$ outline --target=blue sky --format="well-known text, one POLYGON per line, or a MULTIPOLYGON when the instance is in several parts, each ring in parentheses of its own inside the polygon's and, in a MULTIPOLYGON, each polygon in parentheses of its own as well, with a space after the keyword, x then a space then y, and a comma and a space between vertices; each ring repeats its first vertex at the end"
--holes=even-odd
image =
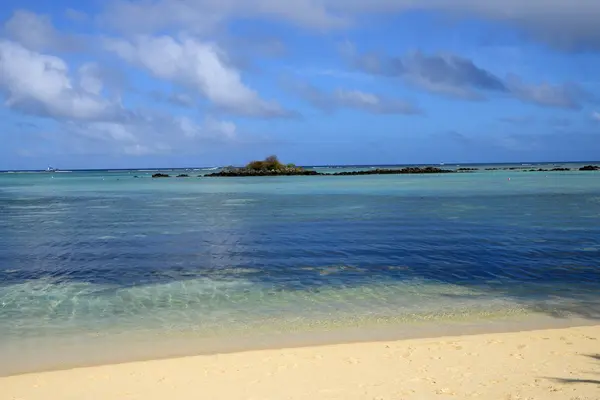
POLYGON ((600 150, 600 3, 592 0, 553 1, 477 0, 425 0, 418 2, 406 0, 190 0, 26 1, 4 0, 0 16, 0 169, 43 169, 49 164, 62 168, 117 168, 159 166, 193 166, 239 164, 274 153, 296 164, 333 164, 544 161, 598 160, 600 150))

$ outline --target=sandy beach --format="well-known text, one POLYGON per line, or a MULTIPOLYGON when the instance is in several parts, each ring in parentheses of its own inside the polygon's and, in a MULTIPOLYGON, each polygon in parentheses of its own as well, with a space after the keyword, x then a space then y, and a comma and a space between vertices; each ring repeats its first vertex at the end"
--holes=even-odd
POLYGON ((395 341, 319 346, 291 349, 275 349, 128 363, 20 375, 0 378, 0 391, 3 399, 17 400, 54 399, 254 399, 472 399, 546 399, 593 400, 600 399, 600 326, 561 329, 395 341))

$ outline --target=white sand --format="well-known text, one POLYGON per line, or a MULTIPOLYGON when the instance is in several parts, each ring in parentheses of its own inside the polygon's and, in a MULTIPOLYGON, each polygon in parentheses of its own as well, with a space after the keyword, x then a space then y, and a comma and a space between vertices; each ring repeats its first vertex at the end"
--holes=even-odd
POLYGON ((320 346, 291 349, 264 350, 229 354, 200 356, 110 365, 30 374, 0 378, 0 400, 132 399, 210 399, 245 400, 272 399, 379 399, 481 399, 600 400, 600 326, 564 329, 442 338, 320 346))

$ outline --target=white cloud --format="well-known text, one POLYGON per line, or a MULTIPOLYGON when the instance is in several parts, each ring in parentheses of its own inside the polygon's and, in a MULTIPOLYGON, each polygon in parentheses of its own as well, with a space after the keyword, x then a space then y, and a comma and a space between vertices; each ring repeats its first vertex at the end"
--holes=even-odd
POLYGON ((5 23, 4 30, 8 37, 30 49, 40 51, 50 50, 61 51, 73 51, 81 49, 83 46, 81 40, 75 36, 63 34, 56 30, 48 16, 44 15, 40 15, 24 10, 17 10, 9 20, 5 23))
POLYGON ((378 96, 373 94, 360 91, 356 90, 351 90, 339 89, 334 92, 334 97, 338 99, 341 102, 350 105, 361 106, 365 106, 370 107, 379 105, 381 102, 378 96))
POLYGON ((596 101, 596 97, 575 83, 552 84, 545 82, 532 84, 523 82, 517 75, 509 74, 504 80, 492 72, 477 66, 472 60, 452 54, 441 54, 427 55, 420 52, 413 52, 400 57, 370 54, 358 54, 351 44, 346 44, 341 50, 348 59, 350 64, 363 72, 382 77, 400 78, 406 83, 430 92, 468 100, 482 100, 486 98, 486 94, 497 94, 511 96, 525 102, 533 103, 541 106, 571 109, 580 109, 586 103, 596 101))
POLYGON ((29 114, 60 119, 93 120, 122 118, 125 114, 120 105, 106 100, 98 94, 102 84, 97 78, 93 78, 91 74, 91 66, 85 67, 80 71, 81 85, 75 84, 69 75, 68 65, 60 58, 31 51, 14 42, 8 41, 0 41, 0 92, 4 94, 6 106, 29 114))
POLYGON ((173 82, 182 86, 194 89, 203 95, 216 106, 226 111, 247 116, 256 116, 271 117, 284 116, 289 114, 276 103, 262 100, 257 93, 243 83, 240 72, 226 64, 224 52, 215 44, 202 42, 189 38, 178 40, 168 36, 153 37, 149 36, 140 36, 131 42, 121 39, 108 39, 104 41, 106 49, 115 53, 128 62, 146 69, 155 77, 173 82))
POLYGON ((524 83, 517 77, 513 75, 506 80, 506 85, 510 92, 517 98, 523 101, 529 102, 544 106, 571 109, 581 109, 583 103, 593 100, 593 96, 585 91, 577 85, 567 83, 555 85, 543 82, 538 84, 528 84, 524 83))
POLYGON ((592 112, 591 116, 594 121, 596 121, 600 122, 600 112, 595 111, 593 112, 592 112))
POLYGON ((411 11, 440 11, 455 17, 479 17, 508 23, 557 48, 600 50, 600 31, 597 27, 597 22, 600 18, 600 2, 593 0, 573 0, 569 2, 558 0, 486 0, 422 0, 417 2, 412 0, 289 0, 284 2, 279 0, 117 0, 110 5, 102 19, 123 30, 134 32, 152 33, 167 29, 181 29, 199 32, 211 30, 232 18, 269 18, 313 29, 325 29, 344 28, 371 14, 386 15, 411 11))
POLYGON ((212 144, 219 143, 234 143, 237 139, 235 124, 228 121, 221 121, 208 117, 199 124, 187 117, 175 117, 151 113, 138 113, 136 118, 126 122, 112 122, 108 121, 79 123, 71 122, 64 124, 63 131, 68 135, 69 141, 62 146, 81 154, 90 153, 120 154, 137 156, 142 155, 182 153, 192 153, 212 144))
POLYGON ((182 132, 185 137, 190 138, 210 138, 218 140, 230 140, 236 138, 236 126, 231 122, 218 120, 211 117, 206 118, 201 125, 196 124, 193 120, 185 117, 179 117, 168 122, 173 125, 175 129, 182 132))
POLYGON ((393 99, 385 98, 374 94, 356 90, 337 89, 333 93, 332 99, 338 106, 359 109, 377 114, 419 114, 420 110, 415 106, 405 101, 393 99))
POLYGON ((95 95, 100 95, 102 91, 103 87, 103 83, 101 79, 101 73, 99 65, 95 63, 87 63, 82 65, 79 69, 80 85, 86 92, 91 93, 95 95))
POLYGON ((71 123, 67 124, 67 129, 77 134, 91 139, 95 139, 105 141, 134 144, 138 141, 130 126, 114 122, 105 122, 103 121, 84 124, 78 123, 71 123))
POLYGON ((56 132, 36 132, 47 141, 54 142, 60 149, 69 149, 79 154, 94 153, 140 155, 155 154, 196 149, 211 143, 221 143, 236 140, 236 126, 230 122, 207 118, 199 124, 190 118, 158 114, 154 111, 134 111, 125 109, 120 103, 103 97, 104 91, 103 70, 97 63, 87 63, 80 66, 75 74, 71 74, 67 63, 58 57, 29 50, 15 42, 0 40, 0 94, 4 98, 6 107, 34 116, 54 119, 60 124, 56 132))
POLYGON ((290 82, 283 83, 289 90, 296 93, 314 106, 324 111, 331 112, 341 108, 351 108, 375 114, 402 114, 409 115, 423 113, 417 106, 407 101, 392 98, 354 89, 349 89, 339 88, 331 92, 327 92, 307 83, 290 82))
POLYGON ((235 124, 231 122, 227 121, 217 120, 212 118, 208 118, 204 121, 203 132, 207 132, 213 135, 217 135, 220 137, 224 137, 229 140, 236 139, 237 137, 237 129, 235 124))
POLYGON ((167 29, 183 29, 197 33, 205 33, 213 30, 231 18, 240 17, 266 17, 290 22, 297 25, 320 29, 348 26, 349 20, 345 17, 334 15, 327 10, 327 1, 303 0, 288 1, 270 0, 189 0, 185 1, 175 0, 143 0, 137 1, 124 0, 112 2, 100 20, 126 32, 151 33, 167 29))
POLYGON ((168 96, 167 101, 173 104, 174 104, 186 107, 193 107, 195 103, 195 101, 193 97, 185 93, 172 93, 172 94, 168 96))

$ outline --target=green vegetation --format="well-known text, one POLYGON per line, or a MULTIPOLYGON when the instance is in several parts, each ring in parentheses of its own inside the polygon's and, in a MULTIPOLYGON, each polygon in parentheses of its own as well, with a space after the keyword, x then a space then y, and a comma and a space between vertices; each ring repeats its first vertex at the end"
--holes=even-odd
POLYGON ((234 173, 242 175, 284 175, 303 174, 307 172, 303 168, 299 167, 292 163, 284 164, 280 162, 277 156, 272 155, 261 161, 252 161, 244 167, 240 168, 230 166, 223 169, 223 173, 230 174, 234 173))
POLYGON ((252 161, 246 165, 245 169, 253 171, 257 171, 288 172, 295 172, 303 169, 295 166, 297 165, 291 163, 289 164, 284 164, 280 162, 277 156, 273 155, 267 157, 261 161, 252 161))

